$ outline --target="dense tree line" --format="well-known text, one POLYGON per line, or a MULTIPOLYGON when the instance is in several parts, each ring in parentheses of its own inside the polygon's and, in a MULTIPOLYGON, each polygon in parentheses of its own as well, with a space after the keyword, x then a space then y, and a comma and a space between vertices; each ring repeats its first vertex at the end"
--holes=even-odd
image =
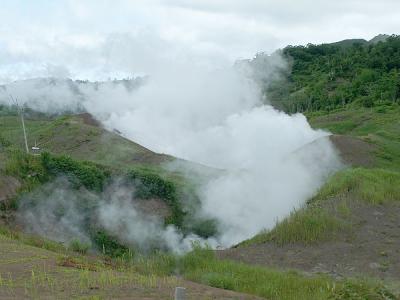
MULTIPOLYGON (((332 110, 350 103, 367 107, 389 102, 400 102, 400 36, 393 35, 379 41, 373 40, 369 42, 362 40, 348 40, 336 43, 316 45, 310 44, 306 46, 288 46, 280 52, 289 62, 290 72, 284 72, 268 85, 264 85, 264 91, 267 97, 273 104, 282 109, 289 112, 325 110, 332 110)), ((253 65, 259 56, 252 61, 253 65)))

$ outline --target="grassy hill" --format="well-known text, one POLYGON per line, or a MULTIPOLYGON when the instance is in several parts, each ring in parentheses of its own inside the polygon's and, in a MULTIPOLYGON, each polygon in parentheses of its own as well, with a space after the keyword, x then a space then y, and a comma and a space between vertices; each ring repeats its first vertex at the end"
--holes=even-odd
MULTIPOLYGON (((182 257, 155 251, 146 256, 132 250, 101 228, 94 232, 93 241, 100 241, 96 252, 88 252, 88 246, 79 241, 63 245, 37 236, 23 233, 16 227, 0 226, 0 297, 9 298, 48 296, 100 299, 111 297, 172 298, 174 285, 187 286, 189 299, 335 299, 397 299, 400 294, 400 161, 399 36, 382 36, 370 41, 350 40, 324 45, 290 46, 282 50, 291 63, 291 71, 283 70, 274 83, 263 90, 275 106, 290 113, 304 112, 313 128, 325 128, 334 134, 331 138, 348 167, 337 173, 301 208, 278 222, 273 229, 263 232, 231 249, 214 251, 198 248, 182 257)), ((36 191, 59 175, 67 178, 77 191, 87 190, 100 194, 114 176, 136 183, 140 200, 158 200, 167 205, 169 212, 165 217, 165 224, 173 223, 184 232, 196 232, 208 237, 214 229, 212 220, 192 220, 188 208, 196 209, 197 202, 193 187, 177 171, 168 171, 162 166, 176 159, 167 155, 155 153, 113 132, 106 131, 87 114, 52 117, 28 111, 26 119, 30 147, 36 142, 46 154, 35 156, 25 155, 20 122, 15 111, 6 107, 0 108, 0 196, 2 223, 15 225, 14 214, 23 194, 36 191), (181 202, 190 200, 195 204, 186 206, 181 202)), ((84 210, 90 211, 92 203, 83 197, 81 203, 84 210)))
MULTIPOLYGON (((100 198, 115 181, 122 181, 123 187, 134 190, 136 200, 134 205, 140 210, 164 219, 165 224, 173 224, 185 234, 192 232, 206 237, 215 233, 216 227, 214 221, 193 216, 200 203, 194 191, 193 183, 180 173, 180 167, 184 166, 203 171, 207 168, 186 161, 177 159, 167 155, 155 153, 121 136, 117 133, 105 130, 89 114, 69 115, 54 117, 27 111, 25 120, 30 148, 36 143, 41 149, 41 155, 25 155, 21 122, 14 110, 4 107, 0 117, 0 155, 2 159, 0 167, 0 215, 5 222, 15 226, 19 226, 14 216, 19 206, 35 208, 41 203, 41 197, 46 197, 55 187, 51 189, 51 184, 61 178, 66 178, 68 183, 79 197, 79 214, 85 216, 84 230, 89 236, 94 246, 113 253, 125 253, 127 248, 102 228, 97 226, 96 221, 91 214, 99 204, 93 202, 93 196, 100 198), (164 166, 174 162, 177 166, 172 170, 164 166), (89 192, 78 193, 83 189, 89 192)), ((54 210, 53 214, 60 214, 54 210)))
MULTIPOLYGON (((282 68, 280 76, 275 76, 275 81, 264 85, 264 92, 269 100, 277 107, 291 113, 327 110, 333 110, 353 103, 359 106, 370 107, 384 103, 396 103, 400 101, 400 37, 395 35, 385 36, 380 35, 368 42, 363 40, 347 40, 335 43, 318 45, 310 44, 306 46, 288 46, 279 52, 289 63, 289 70, 282 68)), ((248 63, 255 68, 261 68, 265 61, 277 59, 272 55, 260 54, 248 63)))
MULTIPOLYGON (((366 277, 382 280, 395 291, 400 292, 400 259, 398 234, 400 209, 400 110, 398 91, 399 84, 398 69, 399 37, 393 36, 384 41, 362 42, 348 41, 325 45, 291 46, 284 49, 283 53, 291 57, 293 68, 286 78, 265 89, 276 106, 290 112, 303 111, 313 127, 326 129, 335 134, 331 138, 348 167, 334 175, 307 204, 284 219, 278 221, 274 228, 263 232, 231 249, 219 252, 219 257, 256 265, 286 269, 296 269, 311 274, 326 274, 338 280, 348 277, 366 277)), ((350 292, 338 299, 376 299, 370 296, 359 296, 350 292)), ((386 299, 381 295, 377 299, 386 299)))
MULTIPOLYGON (((100 240, 100 253, 87 255, 88 246, 79 241, 68 244, 53 242, 34 235, 21 233, 17 228, 11 230, 3 226, 0 231, 0 245, 3 253, 0 263, 0 297, 36 297, 45 295, 63 298, 76 297, 106 298, 111 296, 121 298, 128 297, 171 298, 175 285, 187 286, 189 299, 225 298, 230 299, 257 299, 256 295, 273 299, 296 299, 300 296, 309 299, 319 299, 342 293, 345 288, 345 284, 336 284, 331 278, 316 275, 311 277, 298 273, 246 265, 239 263, 219 260, 211 250, 198 249, 183 257, 154 252, 148 257, 130 250, 99 228, 101 234, 93 236, 94 241, 100 240), (180 277, 174 277, 177 271, 180 277), (252 296, 236 292, 252 294, 252 296)), ((162 170, 161 165, 174 159, 168 156, 156 154, 114 133, 105 131, 89 115, 72 115, 53 118, 41 115, 27 114, 26 123, 31 146, 33 139, 46 152, 39 156, 24 155, 20 121, 15 114, 8 112, 1 115, 1 145, 0 154, 3 158, 0 177, 7 185, 12 179, 16 184, 12 192, 8 191, 7 201, 3 201, 2 214, 7 225, 13 224, 13 212, 19 204, 20 195, 34 192, 60 174, 70 179, 79 191, 83 188, 99 193, 107 183, 108 178, 113 175, 138 177, 145 186, 142 196, 158 197, 167 202, 171 210, 177 209, 175 216, 179 216, 180 206, 176 207, 173 198, 163 192, 170 183, 178 189, 185 183, 179 174, 162 170)), ((92 204, 82 197, 81 203, 84 210, 93 209, 92 204)), ((380 288, 380 283, 367 284, 368 291, 380 288)), ((194 223, 192 219, 190 230, 196 230, 194 223)), ((200 231, 208 225, 199 225, 200 231)))

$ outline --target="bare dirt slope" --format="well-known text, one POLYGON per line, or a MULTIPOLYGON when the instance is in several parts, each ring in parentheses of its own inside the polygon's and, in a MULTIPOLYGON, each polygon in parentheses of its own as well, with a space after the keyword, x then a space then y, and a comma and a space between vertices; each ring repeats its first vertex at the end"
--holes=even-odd
POLYGON ((232 259, 252 264, 288 269, 298 269, 310 273, 326 273, 336 278, 348 276, 369 275, 385 279, 400 280, 400 218, 400 204, 392 204, 370 206, 361 202, 349 202, 349 207, 351 214, 350 220, 352 225, 349 231, 338 235, 335 240, 308 245, 299 243, 280 246, 272 242, 239 247, 225 250, 218 252, 219 257, 232 259))
POLYGON ((377 147, 358 138, 349 136, 341 135, 330 135, 329 138, 339 152, 341 157, 345 164, 352 166, 356 166, 369 167, 373 166, 375 160, 374 157, 374 152, 377 147))
POLYGON ((108 269, 92 271, 79 269, 75 267, 61 267, 62 256, 53 252, 38 248, 25 245, 18 241, 10 239, 0 234, 0 299, 66 299, 90 297, 101 299, 173 299, 174 290, 176 286, 184 286, 187 290, 187 299, 259 299, 259 298, 247 295, 210 287, 198 284, 173 277, 163 277, 145 276, 130 272, 124 272, 108 269))

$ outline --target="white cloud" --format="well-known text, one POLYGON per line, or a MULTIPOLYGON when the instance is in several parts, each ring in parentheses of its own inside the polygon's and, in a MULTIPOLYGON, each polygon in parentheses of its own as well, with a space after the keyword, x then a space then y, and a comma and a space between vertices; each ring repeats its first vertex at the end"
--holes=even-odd
POLYGON ((200 1, 178 0, 138 0, 134 1, 122 0, 81 1, 75 0, 53 1, 43 0, 31 2, 4 0, 0 12, 2 23, 0 30, 0 77, 13 79, 38 73, 46 64, 66 66, 74 77, 95 76, 90 70, 102 70, 97 77, 106 76, 108 72, 113 75, 146 72, 159 60, 177 56, 213 65, 231 63, 239 57, 249 57, 260 51, 270 52, 277 48, 290 44, 297 44, 330 42, 347 38, 364 38, 369 39, 380 33, 396 33, 400 25, 400 2, 392 0, 378 1, 371 0, 327 1, 315 1, 307 0, 295 1, 251 0, 206 0, 200 1), (28 66, 32 66, 29 72, 23 70, 28 66), (130 62, 126 65, 120 62, 126 60, 130 62))

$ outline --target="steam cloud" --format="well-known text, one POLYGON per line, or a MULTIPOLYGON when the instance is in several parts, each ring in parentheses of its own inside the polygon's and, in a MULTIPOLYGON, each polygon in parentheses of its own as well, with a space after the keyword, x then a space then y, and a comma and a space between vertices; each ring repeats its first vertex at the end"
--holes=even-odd
MULTIPOLYGON (((117 129, 127 137, 157 152, 165 153, 223 170, 220 174, 204 182, 198 190, 202 204, 200 215, 216 218, 219 222, 221 235, 217 237, 219 245, 227 247, 250 237, 265 228, 271 228, 277 220, 284 217, 314 194, 329 174, 341 166, 334 148, 325 137, 329 133, 312 129, 303 115, 299 114, 290 116, 263 102, 256 81, 266 84, 276 75, 278 70, 286 68, 285 61, 276 53, 266 65, 260 66, 255 73, 244 64, 238 66, 215 69, 194 64, 169 62, 161 64, 160 68, 153 71, 146 83, 132 90, 120 85, 106 84, 94 87, 90 85, 72 85, 69 81, 55 80, 53 85, 36 81, 17 82, 7 86, 3 100, 10 91, 32 108, 49 112, 84 109, 93 115, 109 129, 117 129)), ((143 232, 150 236, 160 230, 160 224, 156 221, 147 219, 141 221, 139 230, 135 220, 142 218, 124 202, 116 201, 98 213, 110 230, 116 230, 121 224, 114 224, 116 213, 122 219, 126 240, 140 241, 143 232)), ((184 239, 170 226, 162 232, 177 237, 172 249, 184 239)))
MULTIPOLYGON (((160 216, 145 214, 140 210, 140 200, 134 198, 134 187, 121 180, 116 179, 100 194, 88 191, 83 188, 76 190, 71 187, 67 179, 63 178, 58 178, 53 182, 46 184, 36 192, 26 195, 22 201, 17 216, 19 223, 24 225, 26 231, 41 235, 68 245, 71 241, 76 240, 90 245, 91 239, 88 233, 91 227, 95 226, 106 229, 110 234, 124 244, 145 251, 155 247, 178 253, 183 253, 190 250, 193 241, 203 241, 197 235, 184 236, 172 225, 165 227, 163 221, 160 216)), ((215 243, 211 238, 206 244, 215 243)))

